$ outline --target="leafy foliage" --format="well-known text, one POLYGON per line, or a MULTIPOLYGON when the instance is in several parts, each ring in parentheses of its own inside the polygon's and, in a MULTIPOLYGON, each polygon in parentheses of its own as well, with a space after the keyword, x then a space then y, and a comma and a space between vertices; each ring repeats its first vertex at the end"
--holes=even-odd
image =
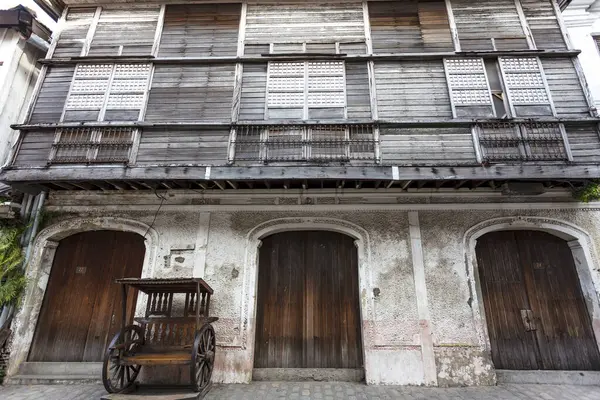
POLYGON ((587 202, 600 200, 600 182, 596 180, 589 182, 581 188, 575 189, 573 193, 573 197, 577 200, 588 203, 587 202))
POLYGON ((21 248, 20 239, 25 227, 17 226, 4 226, 0 228, 0 306, 17 302, 26 285, 26 279, 22 267, 24 256, 21 248))

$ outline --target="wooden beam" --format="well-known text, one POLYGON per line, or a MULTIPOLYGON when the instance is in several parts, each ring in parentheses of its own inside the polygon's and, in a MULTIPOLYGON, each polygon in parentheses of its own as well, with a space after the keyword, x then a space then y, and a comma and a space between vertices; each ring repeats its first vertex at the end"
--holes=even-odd
POLYGON ((223 182, 215 180, 216 181, 213 181, 215 185, 221 189, 222 190, 226 190, 226 186, 223 182))
MULTIPOLYGON (((566 164, 562 163, 538 165, 523 164, 480 166, 482 165, 433 167, 425 166, 402 166, 399 170, 398 181, 414 180, 443 180, 450 181, 475 180, 479 181, 531 179, 538 180, 600 179, 600 164, 566 164)), ((116 165, 111 167, 101 166, 73 166, 68 168, 58 167, 23 168, 14 167, 0 171, 0 181, 9 183, 14 182, 23 183, 27 182, 74 181, 95 184, 99 181, 171 181, 175 180, 188 181, 197 181, 197 176, 205 176, 206 167, 184 166, 179 167, 149 166, 131 167, 116 165)), ((262 181, 269 187, 269 180, 280 180, 284 175, 287 181, 316 180, 353 181, 357 180, 382 181, 388 182, 388 187, 393 185, 392 167, 378 166, 309 166, 300 168, 296 167, 268 166, 212 166, 211 171, 211 179, 217 181, 262 181)))
POLYGON ((402 190, 407 190, 407 188, 411 185, 412 181, 413 180, 407 180, 407 181, 403 183, 401 187, 402 187, 402 190))
POLYGON ((377 189, 381 186, 382 181, 379 180, 374 183, 374 188, 377 189))
POLYGON ((229 180, 227 180, 226 183, 230 185, 233 189, 238 189, 238 184, 236 182, 229 180))
POLYGON ((458 182, 454 187, 454 189, 458 189, 468 182, 470 181, 467 180, 462 180, 458 182))

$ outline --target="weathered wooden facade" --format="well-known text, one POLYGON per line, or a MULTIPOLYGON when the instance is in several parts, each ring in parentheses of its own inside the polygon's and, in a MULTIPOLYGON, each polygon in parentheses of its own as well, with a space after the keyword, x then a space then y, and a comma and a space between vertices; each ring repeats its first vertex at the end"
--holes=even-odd
MULTIPOLYGON (((141 278, 198 277, 216 289, 211 304, 217 340, 214 379, 222 383, 272 378, 314 378, 315 369, 327 369, 328 377, 384 384, 468 385, 493 384, 502 368, 596 370, 600 361, 600 276, 594 242, 600 239, 599 204, 583 205, 574 201, 570 190, 600 177, 600 124, 574 49, 563 26, 558 4, 552 0, 260 1, 245 2, 201 1, 123 1, 67 0, 60 33, 51 45, 27 119, 14 127, 22 133, 10 163, 0 173, 0 179, 30 193, 46 193, 50 220, 32 245, 31 286, 14 328, 23 333, 14 344, 9 374, 14 380, 40 367, 36 353, 40 324, 58 275, 49 271, 63 271, 75 281, 80 278, 73 262, 62 258, 71 235, 92 230, 119 230, 146 238, 141 278), (503 296, 509 289, 520 296, 503 296)), ((167 377, 149 372, 143 379, 167 377)))
POLYGON ((532 0, 479 2, 475 7, 470 0, 416 1, 402 2, 388 1, 299 4, 262 3, 105 5, 68 8, 63 17, 62 30, 43 64, 43 79, 27 120, 18 126, 22 136, 11 164, 3 172, 4 181, 54 189, 90 189, 207 188, 270 187, 269 181, 284 187, 330 187, 348 179, 352 185, 419 187, 429 185, 454 187, 464 181, 480 181, 589 179, 600 175, 598 121, 578 66, 576 49, 571 48, 554 2, 532 0))

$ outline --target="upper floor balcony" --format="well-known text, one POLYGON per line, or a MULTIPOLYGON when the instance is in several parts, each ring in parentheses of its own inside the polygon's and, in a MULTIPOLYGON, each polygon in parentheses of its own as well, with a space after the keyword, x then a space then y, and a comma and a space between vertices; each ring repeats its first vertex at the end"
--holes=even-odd
POLYGON ((314 8, 299 4, 156 5, 138 8, 84 7, 67 12, 63 30, 44 63, 40 83, 26 123, 16 126, 22 133, 14 158, 0 178, 11 183, 67 188, 88 187, 152 187, 148 181, 169 185, 204 185, 208 180, 218 187, 236 187, 238 182, 282 183, 336 185, 350 179, 354 185, 450 186, 473 182, 531 179, 552 182, 600 177, 598 118, 587 93, 567 38, 563 35, 553 2, 521 0, 503 3, 503 19, 496 18, 497 2, 418 0, 406 3, 388 1, 335 4, 314 8))

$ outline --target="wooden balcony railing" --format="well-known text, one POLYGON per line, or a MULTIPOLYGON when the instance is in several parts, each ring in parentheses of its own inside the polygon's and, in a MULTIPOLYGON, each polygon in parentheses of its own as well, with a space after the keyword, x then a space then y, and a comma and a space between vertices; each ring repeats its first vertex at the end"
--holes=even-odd
POLYGON ((129 162, 131 148, 133 144, 134 129, 125 127, 113 127, 109 128, 61 128, 57 130, 48 163, 125 163, 129 162))
POLYGON ((474 130, 479 142, 482 160, 486 162, 513 161, 567 161, 571 159, 566 140, 565 128, 561 123, 539 122, 516 123, 512 122, 488 122, 475 124, 474 130))
POLYGON ((379 141, 375 125, 371 124, 336 124, 332 125, 278 125, 270 126, 252 125, 238 126, 231 143, 230 162, 245 161, 259 161, 264 163, 293 161, 320 162, 348 162, 354 160, 371 161, 375 163, 379 161, 379 141))

